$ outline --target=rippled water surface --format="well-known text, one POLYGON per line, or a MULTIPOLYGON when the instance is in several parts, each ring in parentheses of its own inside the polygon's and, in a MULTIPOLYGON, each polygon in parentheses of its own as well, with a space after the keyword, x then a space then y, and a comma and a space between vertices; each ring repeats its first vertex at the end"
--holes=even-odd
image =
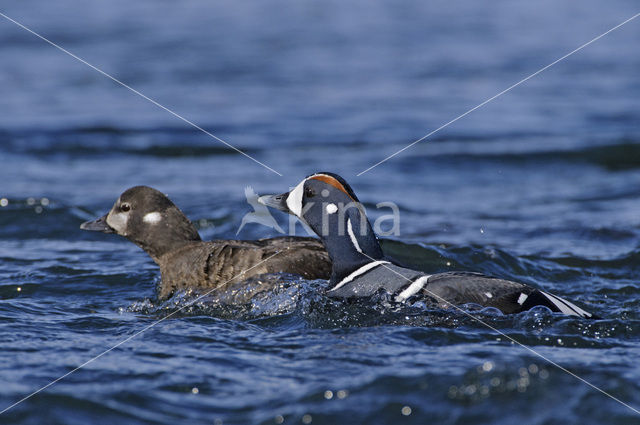
MULTIPOLYGON (((66 0, 51 2, 23 1, 3 4, 0 12, 18 21, 276 170, 281 178, 1 17, 0 36, 0 411, 126 339, 133 337, 94 361, 0 415, 0 424, 175 424, 325 423, 562 424, 640 423, 640 322, 640 54, 640 20, 633 21, 369 172, 356 174, 640 11, 635 1, 539 2, 292 2, 116 1, 101 3, 66 0), (384 251, 424 271, 472 270, 528 283, 568 298, 605 319, 594 322, 562 317, 543 308, 508 317, 490 310, 472 311, 484 324, 461 313, 425 309, 419 305, 393 308, 383 301, 344 305, 321 295, 326 283, 279 275, 277 290, 244 306, 223 306, 182 293, 163 303, 154 298, 159 272, 146 253, 120 237, 79 231, 79 223, 105 213, 124 189, 142 183, 165 191, 197 225, 204 239, 235 238, 243 215, 251 211, 243 192, 249 184, 259 193, 282 192, 309 173, 321 170, 335 171, 349 180, 374 219, 390 212, 375 205, 388 200, 400 207, 400 234, 385 239, 384 251), (557 367, 553 362, 623 402, 627 407, 557 367)), ((277 235, 272 229, 248 223, 236 237, 250 239, 277 235)))

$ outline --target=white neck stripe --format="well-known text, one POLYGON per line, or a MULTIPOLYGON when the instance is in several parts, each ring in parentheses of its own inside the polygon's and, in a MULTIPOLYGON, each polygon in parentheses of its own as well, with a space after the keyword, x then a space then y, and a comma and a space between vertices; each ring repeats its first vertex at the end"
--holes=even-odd
POLYGON ((351 282, 352 280, 361 275, 374 268, 383 264, 389 264, 389 261, 378 260, 380 261, 375 261, 366 264, 353 272, 341 281, 333 288, 328 291, 334 291, 338 289, 347 283, 351 282))
POLYGON ((347 231, 351 240, 351 241, 355 248, 359 253, 363 253, 359 245, 355 235, 353 231, 351 223, 350 218, 348 218, 347 223, 347 231))

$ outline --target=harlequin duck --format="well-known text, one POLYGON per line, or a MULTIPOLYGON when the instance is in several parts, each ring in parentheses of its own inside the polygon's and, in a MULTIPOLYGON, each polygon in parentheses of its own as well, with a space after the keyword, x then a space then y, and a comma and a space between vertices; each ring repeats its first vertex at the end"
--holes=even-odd
POLYGON ((267 273, 289 273, 299 275, 308 279, 329 278, 331 269, 330 260, 320 241, 314 238, 296 237, 281 237, 251 241, 222 240, 202 241, 193 224, 169 198, 157 190, 144 186, 135 186, 122 193, 108 214, 95 220, 82 223, 80 229, 120 234, 141 248, 161 267, 161 281, 156 289, 159 299, 166 299, 179 289, 192 289, 200 292, 220 286, 220 290, 231 287, 235 290, 238 283, 251 277, 267 273))
POLYGON ((399 302, 418 299, 443 308, 469 303, 496 308, 505 313, 518 313, 536 306, 545 306, 553 311, 585 318, 597 318, 592 314, 562 298, 520 283, 469 272, 449 272, 428 275, 422 272, 402 267, 385 258, 378 241, 365 214, 363 206, 345 180, 333 173, 323 172, 308 176, 287 194, 262 196, 258 199, 263 204, 295 215, 311 227, 325 245, 333 264, 328 295, 339 298, 368 297, 383 289, 399 302))

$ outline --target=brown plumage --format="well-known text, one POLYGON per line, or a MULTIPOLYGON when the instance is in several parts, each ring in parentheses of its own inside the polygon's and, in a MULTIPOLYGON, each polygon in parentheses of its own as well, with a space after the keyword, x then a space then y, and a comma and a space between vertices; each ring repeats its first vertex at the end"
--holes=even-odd
POLYGON ((241 283, 252 277, 267 273, 287 273, 296 274, 308 279, 329 278, 331 271, 331 262, 322 244, 318 239, 299 237, 282 237, 252 241, 220 240, 202 241, 194 226, 179 209, 161 192, 147 186, 136 186, 125 191, 118 199, 108 214, 93 221, 83 223, 80 229, 114 233, 125 237, 146 251, 161 269, 161 281, 156 289, 159 299, 166 299, 179 290, 192 290, 201 293, 214 289, 213 296, 219 291, 233 291, 242 292, 244 296, 232 298, 237 302, 246 302, 254 293, 270 289, 252 285, 250 290, 244 291, 241 283))

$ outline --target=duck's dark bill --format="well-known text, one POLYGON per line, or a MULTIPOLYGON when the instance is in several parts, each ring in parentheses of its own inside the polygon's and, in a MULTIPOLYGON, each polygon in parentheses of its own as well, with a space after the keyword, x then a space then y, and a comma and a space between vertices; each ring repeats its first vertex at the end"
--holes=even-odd
POLYGON ((276 208, 277 209, 289 213, 291 212, 288 207, 286 202, 289 195, 289 192, 278 195, 266 195, 259 197, 258 202, 268 207, 276 208))
POLYGON ((108 225, 106 221, 107 215, 99 218, 95 220, 85 222, 80 225, 80 229, 85 230, 95 231, 99 231, 105 233, 115 233, 114 229, 108 225))

